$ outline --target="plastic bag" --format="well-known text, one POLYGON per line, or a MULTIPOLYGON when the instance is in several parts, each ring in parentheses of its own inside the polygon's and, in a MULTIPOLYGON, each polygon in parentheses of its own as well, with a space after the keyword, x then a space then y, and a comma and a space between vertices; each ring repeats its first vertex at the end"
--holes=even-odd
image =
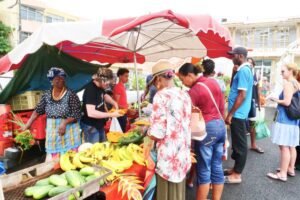
POLYGON ((112 132, 119 132, 123 133, 122 129, 117 118, 115 117, 113 117, 111 121, 111 123, 109 131, 112 132))
POLYGON ((261 139, 265 138, 270 137, 270 131, 265 121, 265 110, 261 108, 261 110, 259 111, 257 110, 258 115, 256 116, 256 120, 257 120, 255 124, 256 138, 257 139, 261 139))
POLYGON ((6 171, 5 167, 4 166, 3 162, 0 162, 0 175, 4 174, 6 171))

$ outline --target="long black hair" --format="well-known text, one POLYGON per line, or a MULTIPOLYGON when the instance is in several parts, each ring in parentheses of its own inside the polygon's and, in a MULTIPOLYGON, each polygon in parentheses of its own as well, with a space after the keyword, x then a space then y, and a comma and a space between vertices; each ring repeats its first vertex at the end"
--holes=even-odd
POLYGON ((192 73, 196 75, 199 73, 203 72, 202 71, 199 67, 194 65, 190 63, 186 63, 182 65, 178 71, 178 73, 184 76, 186 76, 190 73, 192 73))

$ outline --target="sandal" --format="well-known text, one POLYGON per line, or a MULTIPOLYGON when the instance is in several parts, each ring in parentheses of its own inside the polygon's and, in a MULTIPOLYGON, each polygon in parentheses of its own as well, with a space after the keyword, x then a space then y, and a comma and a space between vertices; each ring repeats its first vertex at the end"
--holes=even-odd
POLYGON ((233 173, 233 169, 224 169, 223 172, 224 176, 228 176, 232 174, 233 173))
POLYGON ((241 177, 240 179, 232 179, 228 178, 231 176, 225 176, 224 179, 225 179, 224 182, 226 184, 238 184, 242 182, 242 181, 241 177))
POLYGON ((258 153, 263 154, 264 152, 264 150, 262 148, 258 147, 254 148, 251 148, 249 149, 258 153))
MULTIPOLYGON (((295 172, 289 172, 288 170, 287 175, 291 177, 295 177, 296 176, 295 172)), ((280 168, 277 168, 276 171, 279 172, 280 172, 280 168)))
POLYGON ((268 173, 267 176, 272 179, 282 181, 282 182, 286 182, 287 181, 287 177, 282 177, 278 174, 280 173, 268 173))

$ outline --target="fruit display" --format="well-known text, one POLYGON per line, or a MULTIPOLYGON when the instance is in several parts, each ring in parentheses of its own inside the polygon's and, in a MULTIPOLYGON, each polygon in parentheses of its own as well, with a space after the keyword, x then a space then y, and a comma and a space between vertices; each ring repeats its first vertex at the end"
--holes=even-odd
POLYGON ((144 135, 140 130, 136 129, 132 130, 122 135, 123 136, 119 139, 118 143, 122 146, 123 145, 127 145, 133 143, 137 144, 141 144, 143 141, 144 135))
POLYGON ((123 133, 119 132, 108 132, 106 135, 108 141, 111 142, 118 142, 119 140, 123 135, 123 133))
MULTIPOLYGON (((26 197, 31 197, 34 199, 41 199, 47 197, 53 197, 77 187, 78 187, 101 176, 107 172, 105 170, 101 170, 95 171, 94 167, 83 167, 80 171, 70 170, 62 174, 58 175, 59 174, 54 174, 48 177, 43 179, 36 182, 34 186, 29 187, 25 189, 24 193, 26 197)), ((76 199, 74 194, 70 194, 68 199, 76 199)), ((104 184, 103 179, 100 179, 99 184, 100 186, 104 184)), ((81 193, 77 191, 76 194, 77 197, 80 197, 81 193)))

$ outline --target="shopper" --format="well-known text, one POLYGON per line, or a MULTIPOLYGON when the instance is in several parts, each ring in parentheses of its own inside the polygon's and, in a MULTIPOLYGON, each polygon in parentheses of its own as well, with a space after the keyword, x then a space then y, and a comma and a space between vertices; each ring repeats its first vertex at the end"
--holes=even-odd
MULTIPOLYGON (((128 109, 127 97, 125 84, 128 82, 129 74, 129 70, 125 68, 119 68, 117 72, 117 76, 119 80, 117 84, 114 86, 113 91, 113 96, 114 100, 118 103, 118 107, 121 109, 128 109)), ((122 129, 123 132, 126 132, 127 119, 127 115, 126 114, 118 118, 118 120, 122 129)))
POLYGON ((266 175, 270 178, 281 181, 287 181, 287 175, 293 177, 295 176, 295 165, 297 153, 295 147, 299 145, 299 124, 300 120, 288 118, 285 107, 290 105, 293 94, 300 89, 300 85, 296 78, 299 74, 299 70, 297 65, 293 63, 288 64, 284 64, 281 68, 281 72, 283 79, 283 90, 279 96, 279 99, 275 98, 270 98, 278 104, 277 109, 277 115, 274 123, 272 129, 272 143, 279 145, 280 153, 280 167, 277 172, 273 173, 269 173, 266 175))
POLYGON ((164 61, 160 61, 153 66, 152 71, 153 78, 149 84, 155 84, 157 91, 153 101, 153 110, 150 121, 151 126, 149 127, 148 134, 156 142, 157 161, 156 165, 157 183, 157 194, 156 199, 163 200, 185 200, 185 177, 191 165, 190 149, 191 143, 191 131, 190 127, 191 113, 191 101, 189 95, 185 92, 174 86, 173 79, 175 75, 171 63, 164 61))
POLYGON ((253 80, 252 99, 251 106, 248 118, 249 122, 249 129, 250 135, 251 145, 250 149, 255 152, 262 154, 264 153, 264 150, 260 147, 256 145, 256 136, 255 125, 257 120, 259 120, 260 114, 259 112, 263 112, 262 111, 260 104, 260 90, 259 86, 258 79, 254 70, 255 64, 255 60, 254 62, 253 58, 247 58, 248 63, 250 64, 253 76, 253 80))
POLYGON ((105 102, 106 102, 112 105, 118 110, 118 105, 105 91, 113 77, 112 71, 108 68, 100 67, 97 72, 97 73, 92 76, 92 81, 87 85, 83 94, 83 98, 82 111, 83 115, 81 121, 81 127, 84 133, 85 142, 95 143, 98 142, 102 142, 106 140, 106 136, 104 130, 105 118, 114 117, 118 117, 122 115, 118 111, 112 112, 114 113, 109 113, 105 111, 105 102))
POLYGON ((225 183, 241 183, 242 179, 241 175, 246 163, 247 155, 247 148, 246 125, 246 120, 248 116, 250 109, 252 95, 253 79, 253 75, 249 65, 246 61, 247 57, 247 50, 243 47, 237 47, 228 53, 233 56, 232 60, 234 65, 238 66, 236 73, 233 78, 231 87, 228 99, 228 113, 225 122, 230 125, 232 144, 232 153, 231 158, 235 161, 234 166, 232 169, 225 170, 224 174, 229 176, 225 176, 225 183))
POLYGON ((46 140, 45 147, 49 157, 52 153, 52 157, 54 157, 59 153, 64 153, 71 149, 76 149, 82 142, 81 133, 79 124, 80 116, 80 101, 76 93, 71 90, 66 86, 65 79, 67 75, 63 69, 55 67, 52 67, 48 72, 47 77, 51 83, 52 87, 44 93, 40 101, 25 126, 24 130, 28 129, 39 115, 46 114, 47 119, 46 132, 46 140))
MULTIPOLYGON (((226 128, 223 118, 224 110, 224 96, 218 84, 214 79, 204 76, 198 77, 199 69, 190 63, 187 63, 180 67, 178 73, 180 79, 184 85, 190 88, 189 92, 193 105, 200 110, 204 118, 206 125, 206 129, 207 135, 203 141, 194 141, 195 145, 195 150, 197 161, 197 166, 196 170, 197 174, 197 200, 207 199, 210 184, 212 184, 212 199, 217 200, 221 199, 224 181, 224 177, 222 167, 222 158, 224 147, 226 128)), ((215 65, 211 59, 207 59, 202 62, 203 68, 208 68, 215 65)))

